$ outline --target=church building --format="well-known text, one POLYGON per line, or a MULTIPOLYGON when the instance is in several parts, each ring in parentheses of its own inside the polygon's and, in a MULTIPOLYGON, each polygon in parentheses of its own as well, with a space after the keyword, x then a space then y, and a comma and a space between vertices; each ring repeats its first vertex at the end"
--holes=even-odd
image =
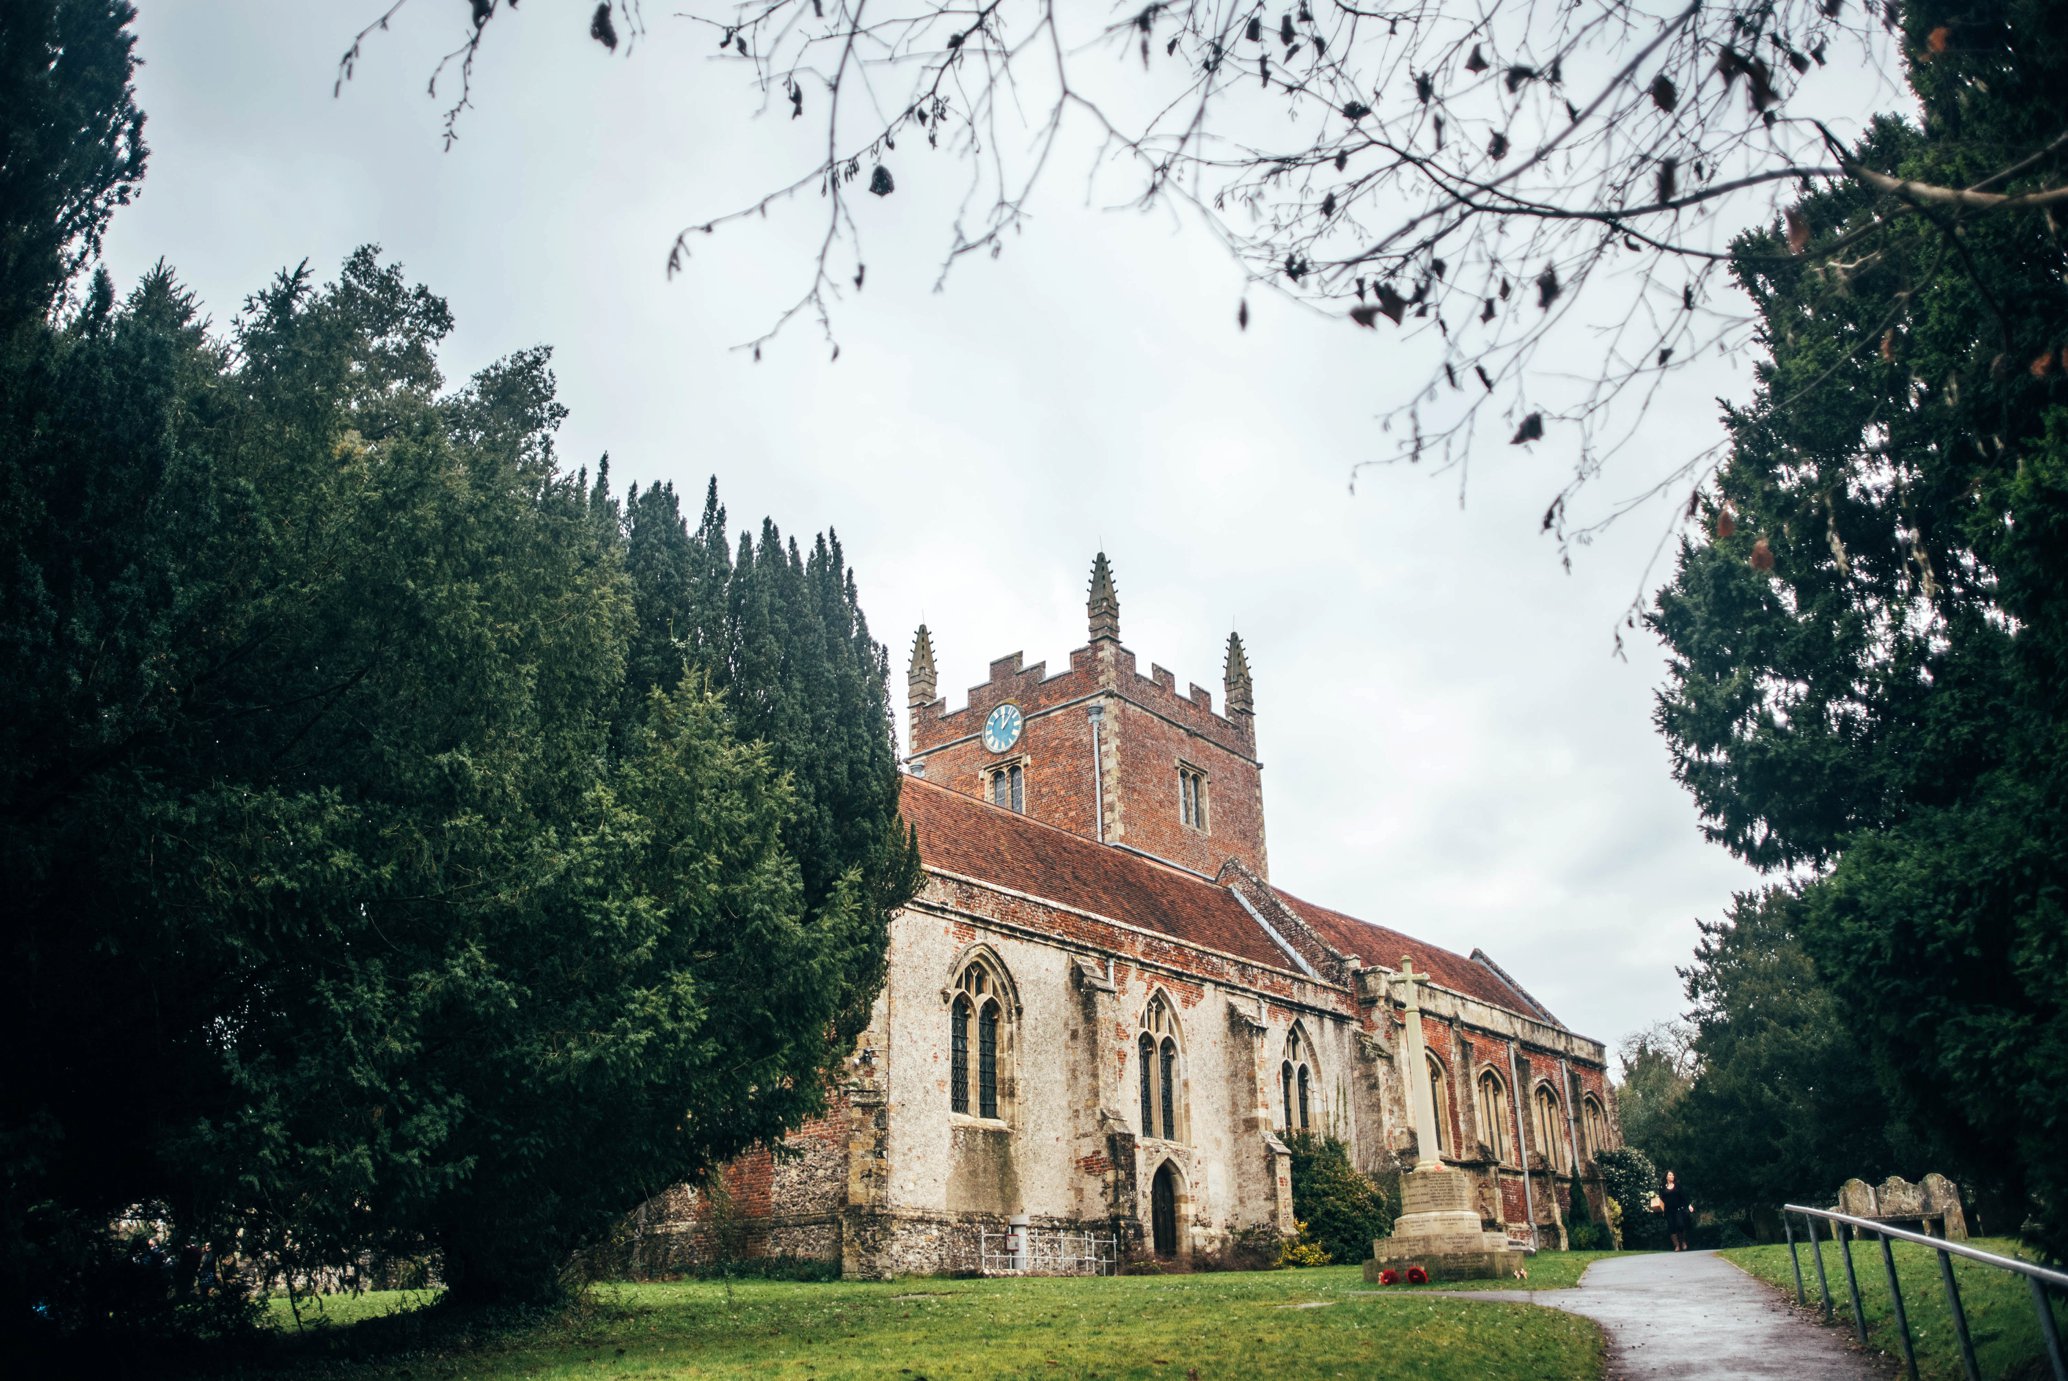
MULTIPOLYGON (((1294 1233, 1287 1135, 1337 1137, 1360 1169, 1381 1178, 1433 1155, 1472 1177, 1482 1222, 1518 1242, 1561 1247, 1574 1168, 1602 1213, 1596 1154, 1620 1143, 1602 1043, 1570 1031, 1485 952, 1459 953, 1309 901, 1274 884, 1268 864, 1254 687, 1241 639, 1229 636, 1221 699, 1153 664, 1145 675, 1122 640, 1114 577, 1103 552, 1092 566, 1087 642, 1060 671, 1004 656, 959 707, 940 697, 930 631, 920 627, 910 656, 904 813, 917 832, 925 881, 890 926, 887 979, 825 1116, 797 1132, 781 1156, 758 1152, 730 1166, 721 1183, 735 1250, 836 1260, 849 1278, 980 1269, 979 1243, 1022 1216, 1035 1233, 1114 1242, 1118 1252, 1199 1264, 1245 1242, 1294 1233), (1423 1068, 1405 1068, 1398 972, 1408 964, 1431 979, 1421 993, 1423 1068), (1404 1092, 1407 1079, 1427 1080, 1436 1110, 1437 1146, 1419 1146, 1404 1092)), ((711 1251, 712 1203, 686 1189, 649 1204, 636 1228, 665 1261, 711 1251)))

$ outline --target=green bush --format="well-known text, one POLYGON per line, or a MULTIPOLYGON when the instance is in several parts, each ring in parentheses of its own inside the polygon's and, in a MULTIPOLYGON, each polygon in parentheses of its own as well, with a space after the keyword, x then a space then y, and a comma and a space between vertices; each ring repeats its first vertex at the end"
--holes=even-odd
POLYGON ((1328 1248, 1314 1238, 1307 1223, 1299 1222, 1299 1236, 1282 1239, 1276 1265, 1283 1268, 1301 1268, 1331 1265, 1334 1259, 1328 1248))
POLYGON ((1622 1206, 1622 1244, 1625 1249, 1638 1250, 1665 1249, 1667 1238, 1664 1214, 1650 1209, 1650 1200, 1659 1191, 1660 1177, 1656 1166, 1644 1152, 1633 1147, 1625 1147, 1600 1153, 1597 1158, 1607 1194, 1622 1206))
POLYGON ((1354 1264, 1370 1258, 1372 1240, 1390 1233, 1396 1210, 1376 1184, 1352 1165, 1343 1144, 1337 1139, 1301 1133, 1288 1136, 1285 1141, 1291 1151, 1292 1194, 1295 1218, 1305 1226, 1301 1240, 1321 1246, 1337 1263, 1354 1264))
POLYGON ((1566 1220, 1568 1250, 1611 1250, 1615 1244, 1605 1223, 1595 1218, 1577 1171, 1570 1178, 1570 1206, 1566 1220))

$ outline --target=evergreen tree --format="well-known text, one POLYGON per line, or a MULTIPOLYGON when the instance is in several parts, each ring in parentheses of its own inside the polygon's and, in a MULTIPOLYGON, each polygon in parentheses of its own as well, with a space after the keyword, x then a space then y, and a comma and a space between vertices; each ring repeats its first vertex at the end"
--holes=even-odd
POLYGON ((1305 1239, 1323 1246, 1336 1264, 1354 1264, 1371 1258, 1373 1241, 1390 1233, 1395 1215, 1382 1190, 1352 1164, 1343 1143, 1332 1137, 1297 1132, 1286 1138, 1290 1161, 1294 1217, 1305 1226, 1305 1239))
POLYGON ((666 687, 685 675, 700 675, 725 695, 742 732, 764 744, 796 793, 798 808, 785 827, 784 843, 800 867, 806 910, 821 919, 821 940, 848 955, 853 979, 840 993, 836 1029, 843 1040, 861 1029, 880 983, 889 915, 917 889, 917 843, 899 815, 888 653, 871 635, 836 533, 817 536, 808 557, 767 518, 757 536, 742 531, 734 552, 714 477, 694 534, 687 531, 671 487, 650 490, 627 501, 628 548, 639 624, 633 635, 632 682, 666 687))
POLYGON ((1848 158, 1873 175, 1971 191, 1925 203, 1926 215, 1887 215, 1907 194, 1863 176, 1808 192, 1789 223, 1740 242, 1733 270, 1760 310, 1763 363, 1754 402, 1726 413, 1733 447, 1705 514, 1709 538, 1685 543, 1652 622, 1674 655, 1657 718, 1712 835, 1751 862, 1799 880, 1786 922, 1835 1000, 1835 1017, 1883 1069, 1903 1120, 1935 1138, 1930 1164, 2030 1211, 2052 1251, 2068 1251, 2068 984, 2068 611, 2067 253, 2050 209, 2014 198, 2059 186, 2068 169, 2068 9, 2040 0, 1973 6, 1922 0, 1900 10, 1922 124, 1881 119, 1848 158))
MULTIPOLYGON (((824 1080, 881 977, 885 911, 911 890, 896 804, 881 665, 843 573, 832 606, 791 553, 752 553, 762 664, 752 677, 658 670, 668 639, 635 635, 681 609, 650 600, 666 562, 643 540, 644 590, 606 481, 562 471, 552 440, 561 417, 546 350, 519 352, 448 392, 436 366, 447 307, 362 249, 327 286, 296 269, 251 298, 229 340, 215 339, 169 271, 157 270, 121 305, 91 302, 61 329, 37 325, 9 358, 0 406, 0 859, 11 885, 0 1019, 17 1073, 0 1096, 0 1300, 12 1327, 42 1298, 63 1327, 95 1325, 90 1276, 106 1262, 106 1222, 131 1204, 155 1205, 185 1238, 232 1241, 300 1268, 382 1252, 438 1252, 455 1300, 539 1299, 559 1293, 571 1255, 648 1195, 783 1134, 824 1105, 824 1080), (875 804, 874 821, 804 819, 875 804)), ((730 627, 704 584, 691 624, 730 627)))
POLYGON ((1578 1171, 1576 1168, 1569 1177, 1566 1220, 1567 1248, 1575 1251, 1606 1250, 1612 1248, 1612 1240, 1606 1223, 1595 1220, 1578 1171))
POLYGON ((134 102, 133 7, 125 0, 13 0, 0 8, 0 119, 0 333, 44 315, 84 266, 94 261, 111 214, 135 195, 145 170, 144 117, 134 102))
POLYGON ((1703 924, 1694 964, 1683 973, 1696 1024, 1697 1076, 1678 1106, 1666 1141, 1671 1164, 1707 1207, 1746 1213, 1791 1201, 1829 1202, 1847 1177, 1876 1181, 1899 1170, 1922 1171, 1898 1153, 1915 1147, 1896 1124, 1878 1070, 1830 989, 1820 982, 1796 935, 1800 900, 1787 888, 1737 896, 1727 922, 1703 924))

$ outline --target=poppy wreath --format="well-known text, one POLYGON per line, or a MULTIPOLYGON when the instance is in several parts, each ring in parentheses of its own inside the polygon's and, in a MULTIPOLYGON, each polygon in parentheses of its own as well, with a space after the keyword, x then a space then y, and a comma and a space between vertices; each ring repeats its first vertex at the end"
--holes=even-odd
POLYGON ((1406 1271, 1406 1279, 1409 1284, 1416 1285, 1428 1283, 1429 1278, 1427 1272, 1418 1265, 1410 1265, 1406 1271))
POLYGON ((1392 1269, 1381 1269, 1379 1276, 1379 1283, 1383 1286, 1390 1286, 1399 1283, 1399 1273, 1392 1269))

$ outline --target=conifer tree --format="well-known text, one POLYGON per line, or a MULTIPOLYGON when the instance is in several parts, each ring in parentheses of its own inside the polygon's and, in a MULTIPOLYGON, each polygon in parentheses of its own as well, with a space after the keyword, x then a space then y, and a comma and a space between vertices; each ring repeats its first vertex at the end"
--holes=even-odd
POLYGON ((898 823, 882 665, 831 543, 817 585, 794 549, 748 543, 743 577, 714 585, 718 564, 683 536, 670 493, 647 490, 623 524, 606 484, 561 469, 552 438, 561 417, 546 350, 522 351, 449 391, 437 368, 446 304, 362 249, 328 285, 296 269, 251 298, 228 341, 210 334, 192 297, 161 267, 120 304, 90 301, 63 330, 37 324, 17 340, 0 387, 0 816, 12 911, 0 973, 0 1023, 17 1072, 0 1096, 0 1302, 12 1327, 39 1297, 66 1328, 106 1321, 86 1304, 114 1214, 145 1203, 193 1240, 219 1238, 301 1269, 382 1253, 436 1253, 455 1300, 542 1299, 562 1291, 570 1258, 645 1197, 786 1132, 812 1113, 881 975, 886 910, 910 893, 909 839, 898 823), (728 629, 736 593, 752 650, 684 669, 670 622, 689 621, 691 648, 728 629))
POLYGON ((1733 271, 1759 308, 1765 352, 1754 401, 1726 413, 1733 448, 1704 509, 1706 536, 1686 542, 1652 621, 1674 656, 1657 717, 1712 835, 1750 862, 1799 883, 1790 921, 1851 1038, 1865 1043, 1902 1118, 1936 1143, 1907 1169, 1945 1171, 2032 1221, 2053 1252, 2068 1250, 2068 984, 2068 643, 2068 273, 2068 252, 2046 198, 2068 168, 2068 9, 2034 1, 1971 9, 1932 0, 1902 8, 1922 124, 1884 118, 1847 158, 1876 177, 1812 190, 1783 224, 1740 242, 1733 271), (1968 190, 1909 207, 1883 183, 1968 190), (2012 147, 2038 150, 2007 170, 2000 157, 2012 147))

